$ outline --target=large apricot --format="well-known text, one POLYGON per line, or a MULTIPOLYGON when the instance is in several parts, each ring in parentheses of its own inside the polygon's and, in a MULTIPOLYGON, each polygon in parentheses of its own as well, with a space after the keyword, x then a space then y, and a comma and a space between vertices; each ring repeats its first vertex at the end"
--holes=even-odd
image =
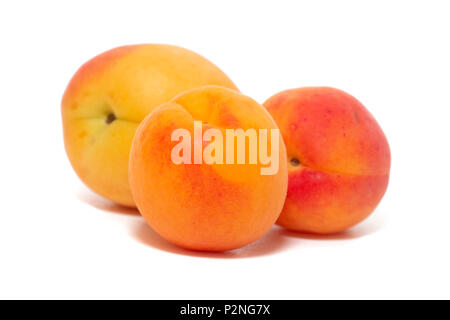
POLYGON ((103 196, 122 205, 134 206, 128 180, 128 163, 131 141, 140 122, 157 106, 168 101, 181 92, 190 89, 209 84, 224 86, 233 89, 237 89, 229 78, 213 64, 199 55, 186 49, 167 45, 146 44, 120 47, 111 50, 97 56, 83 65, 72 78, 64 94, 62 102, 62 113, 65 145, 68 156, 74 169, 83 182, 94 191, 103 196))

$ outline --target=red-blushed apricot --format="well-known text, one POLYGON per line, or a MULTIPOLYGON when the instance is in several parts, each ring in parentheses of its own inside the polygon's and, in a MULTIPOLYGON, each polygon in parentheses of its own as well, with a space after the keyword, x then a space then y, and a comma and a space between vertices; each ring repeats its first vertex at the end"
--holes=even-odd
POLYGON ((386 137, 375 119, 359 101, 350 95, 340 90, 327 87, 308 87, 283 91, 270 98, 263 104, 271 114, 279 127, 287 147, 288 158, 289 182, 287 198, 281 215, 277 222, 281 226, 297 231, 326 234, 340 232, 364 220, 375 208, 381 200, 387 188, 390 170, 390 150, 386 137))
MULTIPOLYGON (((140 125, 133 140, 130 157, 130 184, 133 196, 139 210, 150 226, 159 234, 171 242, 188 249, 211 251, 224 251, 239 248, 256 240, 268 231, 278 218, 284 203, 287 189, 287 161, 285 147, 275 123, 267 111, 255 101, 235 91, 215 86, 206 86, 183 93, 170 102, 157 107, 140 125), (250 144, 248 139, 243 150, 233 146, 235 163, 227 163, 226 155, 231 148, 223 151, 223 164, 216 163, 208 164, 203 162, 194 165, 195 147, 194 139, 197 121, 201 121, 204 134, 209 129, 215 129, 225 136, 228 130, 240 129, 245 130, 254 129, 258 138, 262 135, 260 129, 267 130, 272 138, 272 130, 277 131, 276 140, 268 139, 267 147, 278 161, 278 169, 271 174, 262 174, 262 169, 269 166, 258 158, 255 164, 250 163, 250 144), (184 129, 192 138, 188 145, 190 149, 186 162, 174 163, 173 151, 180 142, 172 139, 174 131, 184 129), (245 151, 245 164, 236 164, 238 151, 245 151)), ((204 152, 215 140, 202 143, 200 151, 204 152)))
POLYGON ((168 101, 181 92, 208 84, 223 86, 238 90, 228 77, 216 66, 196 53, 179 47, 167 45, 145 44, 120 47, 110 50, 95 57, 83 65, 72 78, 64 94, 62 102, 62 113, 65 145, 68 156, 74 169, 83 182, 95 192, 117 203, 128 206, 135 206, 128 182, 128 162, 131 143, 139 123, 157 106, 168 101))

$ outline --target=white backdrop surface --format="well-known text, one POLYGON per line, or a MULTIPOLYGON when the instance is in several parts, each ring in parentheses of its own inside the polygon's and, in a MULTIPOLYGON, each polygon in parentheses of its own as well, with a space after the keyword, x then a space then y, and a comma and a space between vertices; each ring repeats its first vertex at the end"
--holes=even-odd
POLYGON ((1 194, 0 221, 0 298, 232 298, 236 299, 363 298, 450 298, 450 206, 449 202, 450 130, 450 4, 445 1, 64 1, 4 1, 0 5, 1 194), (297 234, 275 227, 263 239, 243 249, 223 254, 196 253, 180 249, 159 238, 134 211, 120 208, 97 196, 84 187, 71 168, 64 151, 60 114, 60 101, 66 85, 79 66, 95 55, 116 46, 136 43, 166 43, 186 47, 210 59, 230 76, 243 93, 261 102, 276 92, 293 87, 324 85, 343 89, 358 98, 378 120, 389 140, 392 154, 391 182, 384 199, 368 220, 344 234, 320 237, 297 234))

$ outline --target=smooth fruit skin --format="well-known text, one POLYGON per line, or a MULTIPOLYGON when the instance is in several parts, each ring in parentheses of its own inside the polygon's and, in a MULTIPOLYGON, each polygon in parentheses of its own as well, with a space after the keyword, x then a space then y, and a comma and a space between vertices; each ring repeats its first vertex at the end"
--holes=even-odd
POLYGON ((128 206, 135 206, 128 182, 128 162, 131 143, 138 125, 154 108, 186 90, 209 84, 219 85, 238 90, 228 77, 212 63, 194 52, 176 46, 152 44, 144 44, 119 47, 108 51, 95 57, 86 63, 78 70, 69 83, 62 100, 62 114, 66 152, 74 169, 83 182, 95 192, 117 203, 128 206))
MULTIPOLYGON (((248 164, 174 164, 171 159, 171 150, 179 142, 171 140, 171 133, 178 128, 184 128, 190 131, 192 138, 194 120, 203 120, 203 132, 209 128, 225 129, 248 128, 276 129, 277 126, 267 111, 255 101, 235 91, 215 86, 207 86, 183 93, 170 102, 162 105, 156 109, 142 122, 134 138, 130 158, 130 182, 133 195, 139 210, 150 226, 160 235, 171 242, 184 248, 205 251, 224 251, 239 248, 256 240, 268 231, 278 218, 283 206, 287 190, 287 161, 285 147, 280 134, 279 139, 279 171, 273 175, 260 175, 261 163, 248 164)), ((203 148, 208 145, 204 141, 203 148)))
POLYGON ((375 119, 360 102, 350 95, 340 90, 327 87, 307 87, 283 91, 269 98, 264 104, 280 128, 283 137, 286 144, 288 156, 289 182, 287 198, 281 215, 277 222, 281 226, 297 231, 324 234, 340 232, 364 220, 375 208, 382 199, 388 184, 390 168, 390 150, 386 137, 375 119))

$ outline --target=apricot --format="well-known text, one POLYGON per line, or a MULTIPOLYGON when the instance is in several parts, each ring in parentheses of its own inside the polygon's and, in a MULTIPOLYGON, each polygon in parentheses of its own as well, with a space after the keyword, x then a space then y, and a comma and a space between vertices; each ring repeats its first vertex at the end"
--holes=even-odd
POLYGON ((388 186, 390 167, 390 149, 385 135, 375 119, 361 103, 349 94, 337 89, 325 87, 309 87, 283 91, 269 98, 264 104, 278 125, 285 141, 288 155, 289 186, 285 205, 277 223, 282 226, 297 231, 323 234, 340 232, 355 225, 368 217, 381 200, 388 186))
POLYGON ((135 206, 128 182, 128 162, 131 143, 139 123, 157 106, 168 101, 181 92, 190 89, 209 84, 221 85, 233 89, 237 89, 230 79, 212 63, 195 53, 183 48, 167 45, 146 44, 120 47, 113 49, 97 56, 83 65, 76 73, 70 81, 62 99, 62 114, 66 152, 74 169, 83 182, 95 192, 117 203, 128 206, 135 206))
POLYGON ((171 101, 160 106, 147 116, 138 128, 131 148, 129 176, 132 194, 139 210, 150 226, 160 235, 174 244, 189 249, 207 251, 224 251, 239 248, 256 240, 268 231, 277 219, 282 209, 287 190, 287 165, 286 150, 277 126, 267 111, 259 104, 247 96, 232 90, 216 86, 206 86, 182 93, 171 101), (225 136, 232 130, 256 134, 259 139, 263 136, 262 132, 270 131, 268 135, 277 139, 267 139, 267 145, 258 144, 258 151, 265 149, 270 150, 279 162, 278 169, 268 174, 262 171, 270 165, 257 156, 255 163, 251 163, 253 157, 251 153, 250 135, 245 137, 245 145, 239 145, 237 137, 233 138, 235 143, 231 145, 224 142, 222 151, 214 149, 216 157, 220 153, 220 159, 212 163, 203 161, 199 162, 194 158, 200 153, 205 155, 217 138, 207 140, 206 136, 210 129, 225 136), (172 158, 181 140, 174 139, 180 130, 189 133, 192 138, 188 140, 189 149, 179 153, 187 161, 181 162, 172 158), (204 134, 200 138, 200 151, 197 137, 196 124, 201 123, 204 134), (245 163, 238 163, 239 155, 245 153, 245 163))

